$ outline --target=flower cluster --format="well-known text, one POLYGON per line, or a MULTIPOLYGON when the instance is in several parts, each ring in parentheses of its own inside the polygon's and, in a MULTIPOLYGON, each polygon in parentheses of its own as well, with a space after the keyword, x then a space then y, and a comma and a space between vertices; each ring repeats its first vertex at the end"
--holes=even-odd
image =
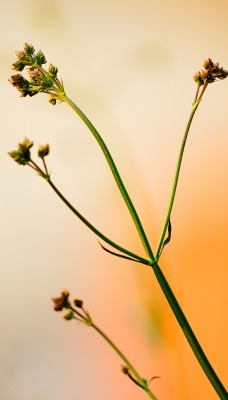
POLYGON ((58 68, 50 64, 48 70, 44 69, 42 65, 46 63, 46 59, 42 51, 35 53, 35 49, 32 45, 25 43, 23 51, 16 51, 17 61, 13 63, 12 68, 14 70, 20 72, 27 68, 28 70, 29 79, 26 79, 23 75, 19 73, 12 75, 9 81, 20 93, 21 97, 32 96, 41 92, 50 94, 49 102, 55 105, 57 100, 62 100, 61 95, 65 94, 64 90, 63 83, 57 78, 58 68))
POLYGON ((225 70, 221 67, 219 67, 219 63, 213 63, 213 62, 209 57, 206 61, 205 59, 203 66, 204 68, 205 69, 200 71, 195 74, 194 79, 198 86, 200 86, 211 83, 218 79, 222 80, 226 78, 228 75, 228 71, 225 70))
POLYGON ((33 142, 26 138, 25 138, 23 142, 18 144, 18 149, 10 152, 8 153, 15 161, 16 162, 21 165, 25 165, 29 164, 31 160, 30 149, 33 145, 33 142))
POLYGON ((18 149, 7 153, 14 159, 15 163, 16 162, 20 165, 27 165, 37 172, 41 177, 50 182, 50 175, 48 171, 46 163, 45 158, 49 153, 50 149, 48 144, 42 145, 39 146, 38 151, 38 157, 42 159, 43 169, 41 168, 32 160, 30 150, 33 145, 33 142, 26 138, 25 138, 23 142, 18 144, 18 149))
POLYGON ((64 314, 63 318, 68 321, 68 320, 75 319, 80 322, 88 326, 94 325, 88 311, 84 308, 82 300, 76 299, 73 301, 74 307, 69 300, 69 296, 70 294, 67 290, 63 290, 60 296, 55 298, 51 298, 54 304, 54 310, 57 311, 67 310, 66 314, 64 314))
MULTIPOLYGON (((34 143, 27 138, 25 138, 23 142, 18 144, 18 149, 10 152, 8 153, 14 160, 16 162, 20 165, 27 165, 31 162, 34 164, 31 158, 31 155, 30 150, 34 143)), ((50 150, 49 146, 50 145, 46 144, 44 145, 40 145, 38 149, 38 155, 42 160, 49 154, 50 150)))
POLYGON ((26 43, 25 43, 23 51, 16 51, 16 53, 18 60, 12 65, 12 69, 18 71, 22 71, 25 67, 29 67, 31 68, 37 65, 41 66, 46 63, 46 60, 44 54, 40 51, 39 50, 36 54, 33 46, 26 43))

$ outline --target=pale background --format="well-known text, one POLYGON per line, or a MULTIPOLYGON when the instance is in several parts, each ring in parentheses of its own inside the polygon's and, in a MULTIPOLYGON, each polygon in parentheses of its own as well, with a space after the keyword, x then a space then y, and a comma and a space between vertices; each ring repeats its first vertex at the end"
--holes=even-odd
MULTIPOLYGON (((145 377, 161 376, 151 384, 158 400, 217 400, 217 396, 197 364, 149 268, 116 258, 102 251, 95 237, 64 206, 45 182, 27 168, 17 166, 7 155, 26 136, 38 145, 49 142, 52 150, 48 162, 54 182, 75 206, 93 223, 113 239, 135 251, 144 254, 132 224, 101 153, 89 132, 66 105, 51 106, 46 95, 23 100, 7 81, 11 74, 10 66, 15 60, 14 50, 21 50, 25 41, 44 51, 47 60, 57 66, 68 94, 84 111, 102 134, 113 155, 144 224, 152 245, 156 246, 166 209, 179 146, 194 96, 195 86, 192 77, 202 66, 203 59, 210 57, 228 68, 228 4, 226 0, 198 1, 105 1, 39 0, 1 1, 0 30, 0 53, 1 61, 0 84, 1 127, 0 164, 0 241, 1 245, 0 314, 0 400, 89 400, 145 399, 146 395, 119 372, 121 362, 108 346, 91 329, 64 322, 58 314, 53 312, 50 298, 58 295, 63 288, 69 289, 74 297, 82 298, 95 320, 116 342, 145 377)), ((225 385, 228 381, 227 266, 228 187, 227 183, 228 157, 228 80, 210 86, 196 115, 188 142, 172 219, 173 237, 162 258, 162 267, 208 356, 225 385)))

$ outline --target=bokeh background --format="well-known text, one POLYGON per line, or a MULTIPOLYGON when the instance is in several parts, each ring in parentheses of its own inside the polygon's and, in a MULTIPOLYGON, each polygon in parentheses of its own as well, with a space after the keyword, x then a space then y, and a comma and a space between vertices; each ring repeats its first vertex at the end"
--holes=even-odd
MULTIPOLYGON (((94 331, 88 328, 65 322, 52 309, 51 297, 56 296, 66 287, 74 297, 82 298, 94 319, 122 349, 144 377, 161 376, 150 385, 159 400, 186 400, 199 399, 216 400, 217 396, 195 360, 150 269, 112 256, 102 251, 95 236, 75 218, 45 183, 28 168, 19 167, 6 155, 26 136, 37 145, 48 142, 52 148, 48 163, 53 180, 66 196, 92 223, 118 243, 144 255, 133 225, 117 190, 102 154, 87 129, 65 104, 51 106, 46 95, 22 99, 7 81, 11 74, 11 65, 15 60, 14 50, 20 50, 26 41, 45 53, 47 60, 57 66, 68 94, 84 111, 97 127, 111 151, 152 243, 155 249, 165 215, 179 147, 196 89, 192 77, 202 66, 202 62, 209 57, 228 68, 228 5, 226 0, 192 2, 142 0, 138 2, 128 1, 32 0, 0 1, 0 56, 1 60, 0 85, 1 127, 0 168, 0 266, 1 270, 0 287, 0 400, 125 399, 143 399, 147 396, 120 372, 121 361, 94 331)), ((228 82, 224 81, 210 86, 196 115, 188 142, 172 217, 173 233, 171 242, 162 255, 161 265, 204 349, 224 384, 228 383, 227 264, 228 186, 227 182, 228 160, 228 82)))

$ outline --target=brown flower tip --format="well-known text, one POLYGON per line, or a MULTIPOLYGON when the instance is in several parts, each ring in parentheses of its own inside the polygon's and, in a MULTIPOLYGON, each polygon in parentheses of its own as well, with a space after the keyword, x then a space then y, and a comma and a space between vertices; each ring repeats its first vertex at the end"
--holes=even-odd
POLYGON ((54 310, 57 311, 61 311, 65 308, 69 308, 70 307, 70 303, 68 299, 70 294, 67 290, 62 291, 62 292, 60 297, 52 298, 52 300, 54 303, 54 310))
POLYGON ((74 305, 78 308, 83 308, 83 301, 78 299, 75 299, 74 301, 74 305))
POLYGON ((129 373, 129 368, 128 368, 124 365, 122 365, 121 368, 121 372, 126 375, 130 374, 129 373))

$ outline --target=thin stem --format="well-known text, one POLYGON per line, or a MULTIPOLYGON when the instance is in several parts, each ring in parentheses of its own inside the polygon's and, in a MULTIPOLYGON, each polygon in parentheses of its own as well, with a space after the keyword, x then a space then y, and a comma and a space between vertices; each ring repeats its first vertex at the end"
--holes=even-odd
POLYGON ((47 179, 47 181, 52 188, 55 192, 60 198, 75 215, 92 231, 99 237, 111 246, 115 248, 121 252, 135 259, 140 261, 143 264, 149 265, 150 263, 149 261, 135 254, 120 246, 114 242, 104 235, 98 230, 87 220, 76 210, 62 194, 53 183, 50 179, 47 179))
POLYGON ((38 165, 32 160, 30 160, 30 163, 28 165, 38 173, 42 176, 45 175, 44 173, 38 165))
MULTIPOLYGON (((170 287, 157 262, 153 262, 153 270, 160 286, 176 318, 199 363, 215 390, 222 400, 228 400, 228 394, 226 390, 212 367, 200 345, 179 304, 170 287)), ((194 103, 193 104, 192 109, 185 131, 181 146, 178 160, 169 204, 164 225, 155 255, 156 260, 158 260, 160 256, 171 214, 175 197, 181 166, 183 155, 189 131, 193 118, 204 93, 207 87, 207 84, 205 84, 198 99, 199 87, 197 90, 194 103)))
POLYGON ((206 89, 208 85, 208 84, 206 81, 204 84, 201 92, 198 100, 200 101, 201 100, 206 89))
POLYGON ((153 268, 154 273, 161 288, 175 316, 188 342, 198 361, 209 380, 217 393, 221 400, 228 400, 228 393, 220 380, 214 370, 206 356, 197 339, 175 296, 172 291, 163 273, 157 263, 154 263, 153 268))
POLYGON ((197 88, 194 100, 194 101, 193 105, 194 104, 197 102, 200 88, 199 84, 197 87, 197 88))
POLYGON ((45 159, 43 157, 42 160, 46 173, 46 175, 50 175, 48 173, 48 171, 45 159))
POLYGON ((61 98, 73 109, 86 125, 89 129, 98 143, 106 159, 119 189, 124 200, 131 215, 139 235, 150 262, 154 260, 154 256, 152 252, 151 248, 145 233, 141 222, 133 204, 127 191, 120 176, 116 166, 110 153, 106 145, 100 135, 96 129, 90 121, 74 102, 70 99, 64 94, 61 94, 61 98))
POLYGON ((181 146, 177 164, 175 175, 172 188, 171 195, 167 212, 164 225, 162 231, 159 241, 155 256, 156 261, 159 259, 163 244, 167 229, 170 219, 174 201, 178 182, 180 171, 182 160, 186 142, 191 124, 195 113, 200 102, 200 100, 199 100, 193 104, 192 109, 185 131, 181 146))
POLYGON ((129 361, 120 350, 110 339, 99 327, 92 322, 91 325, 104 339, 119 356, 127 367, 131 372, 134 376, 139 385, 148 395, 151 399, 156 400, 158 399, 153 395, 146 382, 140 375, 129 361))

